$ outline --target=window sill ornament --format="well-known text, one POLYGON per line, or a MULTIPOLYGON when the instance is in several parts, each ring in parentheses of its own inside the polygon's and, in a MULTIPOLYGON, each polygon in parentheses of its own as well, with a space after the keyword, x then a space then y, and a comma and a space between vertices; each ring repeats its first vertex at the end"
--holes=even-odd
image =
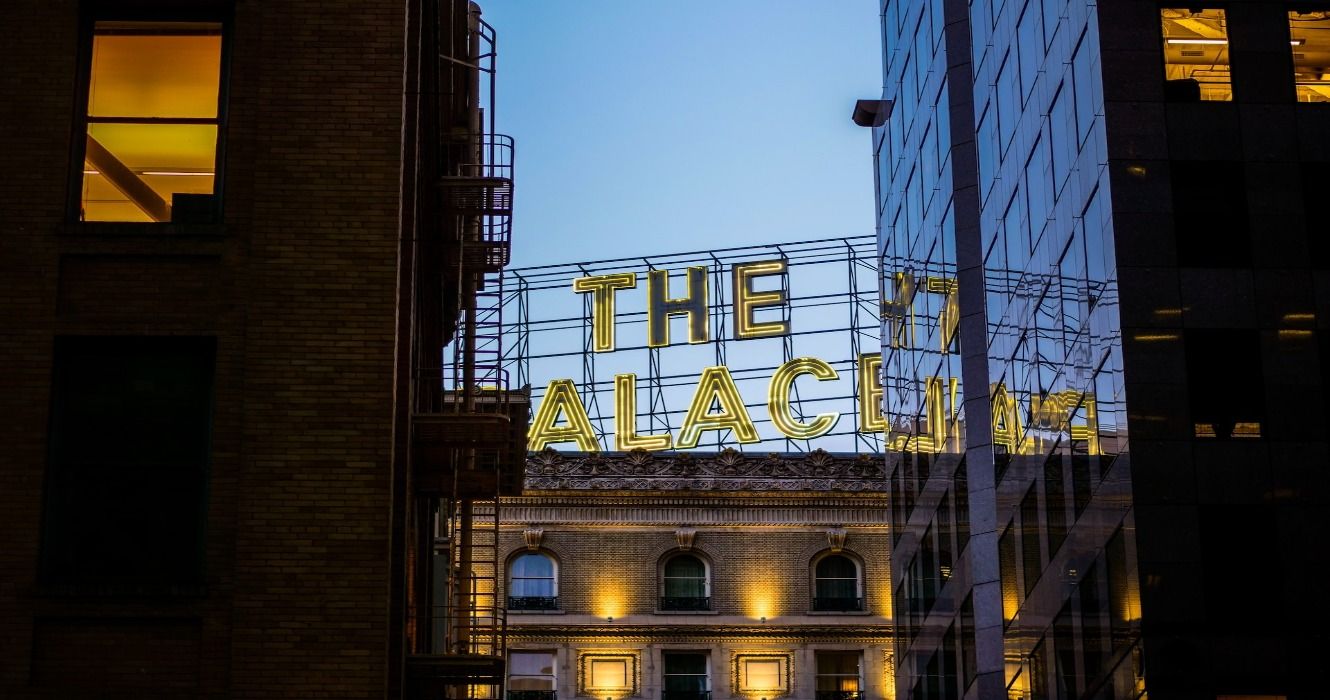
POLYGON ((693 547, 696 534, 696 529, 688 527, 681 527, 676 530, 675 535, 679 550, 684 551, 690 551, 693 547))

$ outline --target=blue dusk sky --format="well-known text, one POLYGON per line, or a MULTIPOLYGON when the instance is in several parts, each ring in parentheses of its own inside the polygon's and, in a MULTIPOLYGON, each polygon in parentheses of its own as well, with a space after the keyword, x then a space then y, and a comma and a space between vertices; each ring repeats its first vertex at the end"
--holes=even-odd
POLYGON ((878 0, 674 0, 482 0, 483 16, 498 32, 498 129, 517 138, 513 265, 525 266, 868 234, 874 231, 870 132, 849 121, 854 101, 881 95, 878 0))

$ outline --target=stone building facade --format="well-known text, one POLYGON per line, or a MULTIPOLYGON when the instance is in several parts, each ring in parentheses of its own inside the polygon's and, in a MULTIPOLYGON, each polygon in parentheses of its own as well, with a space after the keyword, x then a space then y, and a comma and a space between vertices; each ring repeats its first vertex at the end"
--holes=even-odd
POLYGON ((879 456, 814 453, 795 455, 652 453, 568 454, 549 450, 529 457, 525 495, 504 500, 500 537, 507 574, 509 653, 507 697, 513 700, 595 697, 691 700, 746 698, 858 700, 892 697, 891 623, 885 485, 879 456))

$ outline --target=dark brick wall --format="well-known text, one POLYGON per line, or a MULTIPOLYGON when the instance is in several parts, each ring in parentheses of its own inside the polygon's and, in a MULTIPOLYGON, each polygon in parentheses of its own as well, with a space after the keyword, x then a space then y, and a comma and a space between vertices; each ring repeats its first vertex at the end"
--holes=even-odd
POLYGON ((236 3, 229 82, 222 227, 81 226, 65 220, 78 41, 78 4, 72 0, 20 0, 7 14, 19 19, 0 46, 0 152, 0 288, 0 491, 0 697, 80 697, 96 686, 132 688, 132 697, 383 697, 387 687, 391 435, 405 6, 397 1, 236 3), (206 584, 203 591, 156 591, 131 597, 105 591, 56 596, 38 585, 37 572, 53 337, 60 334, 215 335, 218 352, 206 536, 206 584), (74 674, 82 674, 83 690, 68 687, 74 674))

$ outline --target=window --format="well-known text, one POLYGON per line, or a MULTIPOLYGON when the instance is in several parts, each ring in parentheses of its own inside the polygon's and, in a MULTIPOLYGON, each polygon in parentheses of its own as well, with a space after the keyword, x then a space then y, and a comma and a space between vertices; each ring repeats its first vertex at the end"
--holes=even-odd
POLYGON ((1178 265, 1186 267, 1228 267, 1250 265, 1251 237, 1248 221, 1247 192, 1244 164, 1240 162, 1176 160, 1169 162, 1178 265))
POLYGON ((1265 411, 1263 371, 1259 332, 1255 330, 1189 329, 1184 332, 1189 406, 1193 424, 1194 436, 1199 439, 1252 439, 1261 437, 1265 411))
POLYGON ((785 694, 789 689, 789 659, 786 655, 766 654, 736 654, 735 659, 735 669, 733 675, 735 686, 733 694, 770 698, 785 694))
POLYGON ((197 583, 202 575, 207 469, 210 452, 215 339, 194 337, 63 337, 56 339, 43 533, 42 578, 49 584, 150 586, 197 583))
POLYGON ((706 653, 686 652, 665 652, 663 660, 663 685, 662 700, 710 700, 710 685, 708 659, 706 653))
POLYGON ((558 601, 556 567, 554 560, 549 556, 540 552, 525 552, 512 559, 510 566, 508 601, 508 609, 520 611, 543 610, 558 610, 558 601))
POLYGON ((1233 97, 1230 79, 1228 42, 1225 11, 1220 9, 1178 9, 1166 8, 1161 10, 1166 85, 1165 98, 1175 101, 1232 101, 1233 97))
POLYGON ((667 559, 662 569, 662 594, 660 600, 660 609, 668 611, 703 611, 710 610, 710 603, 707 564, 697 556, 686 554, 680 554, 667 559))
POLYGON ((817 560, 814 569, 814 586, 813 611, 856 611, 863 610, 863 606, 858 563, 846 556, 837 554, 830 554, 817 560))
POLYGON ((1330 10, 1303 12, 1289 11, 1290 39, 1293 61, 1294 78, 1298 102, 1330 102, 1330 10))
POLYGON ((217 160, 221 117, 223 34, 221 22, 179 21, 128 21, 97 19, 89 27, 86 101, 84 142, 80 144, 78 220, 91 221, 204 223, 216 220, 217 160))
POLYGON ((553 652, 543 651, 514 651, 509 654, 509 676, 506 696, 507 700, 556 700, 555 656, 553 652))
POLYGON ((815 653, 816 659, 816 700, 862 700, 861 653, 857 651, 819 651, 815 653))
POLYGON ((639 658, 636 654, 626 653, 584 653, 579 656, 579 685, 580 695, 596 698, 619 698, 638 695, 638 672, 639 658))

